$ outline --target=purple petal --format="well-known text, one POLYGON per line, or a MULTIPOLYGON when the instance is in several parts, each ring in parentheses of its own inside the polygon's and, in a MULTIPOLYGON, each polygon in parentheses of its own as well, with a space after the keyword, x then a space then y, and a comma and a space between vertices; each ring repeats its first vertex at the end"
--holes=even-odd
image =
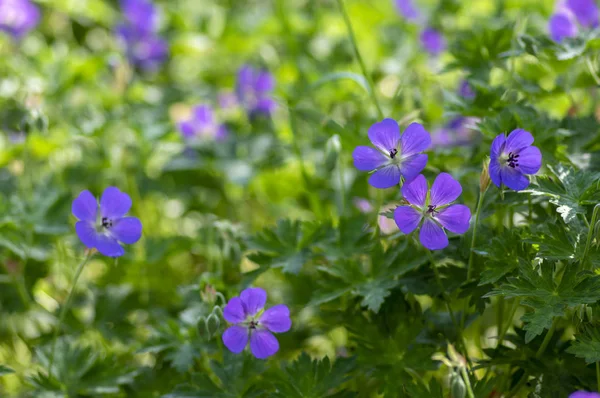
POLYGON ((83 190, 78 196, 72 203, 72 213, 77 219, 94 223, 96 222, 97 214, 97 210, 98 204, 96 198, 87 190, 83 190))
POLYGON ((392 149, 397 149, 400 141, 400 130, 396 121, 389 118, 387 118, 382 121, 374 124, 369 128, 368 135, 371 142, 382 151, 388 155, 392 149))
POLYGON ((184 121, 179 123, 178 124, 178 128, 184 137, 184 138, 188 139, 192 138, 195 134, 196 133, 194 125, 191 121, 184 121))
POLYGON ((579 23, 583 26, 589 28, 598 26, 599 20, 599 10, 594 0, 567 0, 566 4, 569 9, 574 13, 579 23))
POLYGON ((444 248, 448 246, 448 239, 442 227, 429 218, 426 218, 421 228, 419 238, 424 247, 430 250, 439 250, 444 248))
POLYGON ((432 55, 437 55, 444 51, 446 47, 446 43, 444 38, 441 33, 434 29, 430 28, 426 28, 421 34, 420 38, 423 48, 432 55))
POLYGON ((392 187, 399 184, 401 175, 399 167, 396 165, 389 165, 380 169, 371 175, 368 181, 369 184, 374 187, 380 189, 384 189, 392 187))
POLYGON ((132 244, 137 242, 141 238, 142 232, 142 226, 141 222, 138 218, 132 217, 127 217, 115 220, 110 230, 111 234, 119 241, 126 244, 132 244))
POLYGON ((215 126, 215 121, 213 109, 208 105, 198 105, 193 108, 193 119, 201 128, 205 126, 215 126))
POLYGON ((287 332, 291 327, 291 322, 289 309, 286 305, 280 304, 270 308, 263 313, 259 319, 259 323, 263 325, 272 332, 279 333, 287 332))
POLYGON ((250 338, 250 345, 251 351, 254 356, 259 359, 264 359, 270 356, 275 354, 279 349, 279 344, 277 340, 274 335, 270 332, 266 330, 261 330, 257 329, 252 332, 250 338))
POLYGON ((234 297, 229 300, 227 304, 223 310, 223 316, 226 321, 234 324, 243 322, 247 316, 244 309, 241 299, 238 297, 234 297))
POLYGON ((269 92, 273 90, 275 86, 275 81, 273 75, 268 71, 264 70, 257 73, 256 79, 254 83, 254 87, 257 92, 262 93, 269 92))
POLYGON ((395 0, 396 7, 402 16, 403 16, 408 20, 416 20, 419 16, 419 12, 411 0, 395 0))
POLYGON ((119 257, 125 254, 123 247, 118 243, 118 241, 114 238, 101 233, 96 235, 96 249, 102 254, 109 257, 119 257))
POLYGON ((429 188, 426 180, 423 175, 419 175, 409 183, 405 183, 401 189, 403 197, 410 203, 416 206, 421 207, 425 207, 425 202, 429 188))
POLYGON ((538 172, 541 167, 542 163, 542 156, 540 151, 536 146, 531 146, 519 151, 518 166, 523 173, 528 174, 534 174, 538 172))
POLYGON ((500 163, 498 159, 492 159, 490 160, 489 169, 489 174, 492 181, 496 186, 500 188, 502 183, 501 172, 501 167, 500 163))
POLYGON ((404 157, 419 153, 427 149, 431 144, 431 139, 430 135, 420 123, 411 123, 404 131, 401 138, 401 155, 404 157))
POLYGON ((467 80, 462 80, 459 86, 459 95, 466 99, 471 99, 475 98, 476 94, 471 86, 467 80))
POLYGON ((130 210, 132 203, 130 197, 115 187, 107 187, 103 193, 100 202, 101 216, 111 219, 114 219, 122 217, 130 210))
POLYGON ((277 104, 276 103, 272 98, 260 98, 256 103, 252 110, 253 113, 257 113, 270 114, 275 110, 277 104))
POLYGON ((248 342, 248 336, 249 332, 247 328, 240 326, 234 325, 225 330, 222 336, 222 340, 225 346, 232 352, 237 354, 241 353, 244 349, 248 342))
POLYGON ((422 172, 426 165, 428 160, 428 155, 424 154, 418 154, 403 160, 400 166, 400 170, 407 182, 411 181, 415 178, 422 172))
POLYGON ((413 208, 409 206, 400 206, 395 209, 394 214, 394 219, 400 231, 401 231, 405 234, 409 234, 413 232, 418 226, 422 218, 422 214, 413 208))
POLYGON ((38 24, 40 19, 40 11, 35 5, 28 0, 12 1, 2 0, 4 1, 0 1, 0 31, 4 31, 10 34, 16 39, 20 39, 38 24))
POLYGON ((576 24, 570 16, 564 13, 559 13, 551 16, 548 27, 551 39, 558 43, 567 37, 574 37, 577 35, 578 29, 576 24))
POLYGON ((158 19, 157 20, 158 15, 154 6, 151 2, 144 0, 121 0, 121 7, 126 18, 136 29, 149 32, 155 30, 158 19))
POLYGON ((267 298, 267 294, 265 290, 261 288, 249 288, 241 291, 240 297, 241 301, 247 315, 254 315, 260 310, 264 307, 267 298))
POLYGON ((522 129, 516 129, 511 132, 507 138, 505 147, 503 152, 509 153, 511 152, 516 153, 525 148, 531 145, 534 141, 533 136, 528 132, 522 129))
POLYGON ((523 175, 521 171, 516 168, 506 167, 501 167, 501 178, 503 183, 509 188, 513 190, 518 191, 525 189, 529 184, 529 180, 523 175))
POLYGON ((600 398, 600 394, 592 392, 581 391, 577 391, 568 396, 570 397, 568 398, 600 398))
POLYGON ((436 178, 431 188, 430 204, 436 206, 440 206, 448 204, 452 202, 458 198, 462 192, 462 188, 459 182, 454 179, 449 173, 440 173, 436 178))
POLYGON ((229 132, 226 126, 222 124, 218 126, 217 131, 215 136, 215 140, 218 141, 222 141, 226 140, 229 135, 229 132))
POLYGON ((371 147, 363 146, 359 146, 354 149, 353 155, 354 165, 358 170, 365 171, 371 171, 376 169, 384 165, 389 160, 381 152, 371 147))
POLYGON ((490 156, 492 160, 496 159, 501 155, 503 148, 504 145, 506 141, 506 138, 504 134, 499 134, 501 135, 496 136, 491 145, 490 152, 490 156))
POLYGON ((93 223, 86 221, 78 221, 75 226, 76 233, 82 243, 88 248, 96 248, 96 237, 97 233, 93 223))
POLYGON ((439 211, 435 216, 438 222, 445 228, 453 233, 464 234, 469 229, 471 214, 470 210, 467 206, 460 204, 455 204, 439 211))

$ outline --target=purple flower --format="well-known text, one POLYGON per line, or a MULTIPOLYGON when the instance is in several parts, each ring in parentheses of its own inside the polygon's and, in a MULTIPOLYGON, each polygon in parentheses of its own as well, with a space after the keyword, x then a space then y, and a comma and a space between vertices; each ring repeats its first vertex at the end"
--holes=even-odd
POLYGON ((517 191, 525 189, 529 184, 529 179, 523 174, 535 174, 541 167, 542 156, 540 151, 536 146, 531 146, 534 140, 533 136, 527 131, 520 129, 515 129, 506 138, 504 134, 498 135, 492 142, 490 153, 490 165, 489 167, 490 177, 494 184, 500 188, 502 183, 509 188, 517 191))
POLYGON ((436 178, 429 193, 428 185, 424 176, 420 175, 411 182, 406 184, 402 188, 402 194, 410 205, 397 207, 394 212, 394 219, 399 229, 405 234, 410 234, 421 224, 419 238, 424 247, 430 250, 439 250, 448 246, 448 239, 444 229, 459 234, 465 233, 469 228, 471 213, 467 206, 460 204, 450 204, 460 196, 462 189, 460 183, 447 173, 440 173, 436 178))
POLYGON ((566 0, 564 3, 564 7, 568 8, 575 16, 580 25, 586 28, 591 28, 599 26, 599 10, 594 0, 566 0))
POLYGON ((364 146, 359 146, 353 151, 354 166, 361 171, 375 171, 369 178, 369 184, 376 188, 383 189, 398 185, 402 176, 407 181, 413 180, 424 169, 428 159, 427 155, 421 153, 431 145, 431 137, 421 124, 413 123, 408 126, 401 136, 397 121, 387 118, 371 126, 368 132, 369 139, 376 148, 364 146))
POLYGON ((438 31, 432 28, 427 28, 422 31, 420 37, 421 43, 425 50, 432 55, 438 55, 446 49, 446 42, 442 34, 438 31))
POLYGON ((179 123, 178 127, 185 139, 191 139, 195 137, 202 138, 212 138, 218 140, 222 140, 226 138, 228 134, 226 127, 222 124, 218 124, 212 107, 208 105, 198 105, 193 108, 191 118, 179 123))
POLYGON ((369 213, 373 210, 373 206, 372 205, 367 199, 357 197, 353 199, 353 203, 356 208, 362 213, 369 213))
POLYGON ((5 31, 16 39, 20 39, 36 26, 39 22, 40 18, 40 13, 38 8, 28 0, 0 0, 0 31, 5 31))
POLYGON ((593 0, 564 0, 559 2, 556 11, 551 17, 549 21, 549 30, 552 40, 558 42, 567 37, 573 37, 577 35, 578 31, 578 24, 585 28, 596 28, 599 24, 599 9, 593 0))
POLYGON ((238 101, 247 111, 250 116, 260 113, 269 115, 275 108, 275 103, 271 97, 272 92, 274 89, 275 82, 271 73, 265 70, 259 70, 247 65, 243 65, 239 70, 237 76, 236 89, 236 93, 238 101))
POLYGON ((98 204, 95 197, 87 190, 81 192, 72 204, 72 214, 79 219, 75 226, 76 232, 80 240, 86 247, 97 249, 101 254, 111 257, 121 257, 125 252, 120 243, 133 244, 141 238, 142 230, 142 225, 139 219, 134 217, 125 217, 132 205, 130 197, 115 187, 107 187, 100 198, 100 210, 98 214, 98 204))
POLYGON ((158 16, 156 8, 150 1, 144 0, 121 0, 120 5, 128 25, 130 26, 139 32, 149 33, 153 33, 157 30, 158 16))
POLYGON ((600 398, 600 393, 581 391, 577 391, 579 392, 575 392, 570 395, 569 398, 600 398))
POLYGON ((416 20, 419 18, 420 14, 418 10, 414 4, 412 0, 394 0, 396 7, 401 15, 408 20, 416 20))
POLYGON ((150 71, 155 70, 164 62, 168 55, 168 46, 167 42, 158 36, 152 33, 136 30, 133 26, 127 25, 122 25, 117 28, 117 35, 121 40, 125 48, 127 57, 130 63, 142 69, 150 71))
POLYGON ((474 99, 476 95, 475 92, 467 80, 462 80, 459 86, 458 92, 460 96, 466 99, 470 100, 474 99))
POLYGON ((291 327, 290 311, 286 305, 280 304, 263 311, 267 296, 266 292, 260 288, 249 288, 242 291, 239 297, 232 297, 223 310, 223 315, 226 321, 232 324, 222 335, 222 341, 230 351, 237 354, 243 352, 250 339, 250 349, 255 358, 264 359, 275 354, 279 348, 279 343, 272 333, 281 333, 289 331, 291 327))
POLYGON ((556 42, 560 42, 563 38, 570 37, 574 37, 578 34, 578 29, 575 21, 571 13, 558 13, 552 15, 549 21, 549 30, 551 38, 556 42))

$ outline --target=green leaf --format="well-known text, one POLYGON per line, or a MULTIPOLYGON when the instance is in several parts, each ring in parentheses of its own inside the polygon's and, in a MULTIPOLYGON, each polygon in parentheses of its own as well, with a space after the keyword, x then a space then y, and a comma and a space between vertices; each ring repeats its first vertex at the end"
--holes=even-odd
POLYGON ((13 369, 5 365, 0 365, 0 376, 4 376, 10 374, 14 374, 15 372, 13 369))
POLYGON ((570 347, 566 351, 574 355, 579 358, 583 358, 588 364, 600 361, 600 332, 597 327, 589 327, 584 330, 584 332, 575 336, 575 341, 572 342, 570 347))

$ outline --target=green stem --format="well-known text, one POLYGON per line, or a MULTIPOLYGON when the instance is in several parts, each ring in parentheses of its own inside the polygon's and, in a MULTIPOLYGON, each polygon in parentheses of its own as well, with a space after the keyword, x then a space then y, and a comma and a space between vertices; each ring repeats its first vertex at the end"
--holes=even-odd
POLYGON ((517 298, 515 298, 512 305, 510 313, 508 319, 507 317, 508 321, 504 327, 502 328, 498 337, 498 346, 503 343, 502 342, 508 330, 512 324, 513 319, 516 312, 521 301, 517 298))
POLYGON ((598 215, 600 211, 600 204, 597 204, 594 208, 591 222, 588 229, 588 234, 584 251, 581 261, 583 268, 587 270, 587 265, 586 263, 591 245, 592 238, 594 233, 595 226, 598 220, 598 215))
POLYGON ((338 173, 340 185, 340 199, 341 203, 340 218, 342 218, 345 212, 345 200, 346 188, 345 183, 343 163, 341 157, 342 159, 342 154, 340 153, 338 157, 338 173))
MULTIPOLYGON (((505 304, 505 300, 503 296, 499 296, 498 298, 497 319, 497 329, 499 334, 502 329, 503 329, 504 321, 503 319, 504 315, 505 304)), ((500 340, 498 340, 497 345, 498 345, 502 344, 500 340)))
POLYGON ((600 393, 600 362, 596 362, 596 369, 597 387, 597 391, 599 391, 600 393))
POLYGON ((337 0, 340 10, 347 28, 348 32, 355 56, 360 66, 362 72, 369 86, 369 93, 378 113, 379 118, 381 121, 384 117, 381 107, 376 96, 374 84, 370 75, 367 71, 365 64, 361 56, 360 52, 358 48, 357 41, 353 30, 352 25, 344 4, 344 0, 337 0))
POLYGON ((52 374, 52 369, 54 362, 57 341, 59 332, 62 328, 66 314, 68 310, 79 278, 82 272, 84 267, 93 255, 91 250, 86 256, 80 263, 77 267, 73 282, 71 289, 63 306, 60 311, 59 320, 58 324, 53 336, 53 340, 48 370, 50 375, 52 374))
POLYGON ((461 366, 460 371, 465 382, 465 384, 467 389, 467 393, 469 398, 475 398, 475 396, 472 389, 471 382, 465 367, 461 366))
POLYGON ((532 225, 533 221, 533 207, 532 203, 531 194, 529 194, 528 197, 528 222, 530 226, 532 225))
POLYGON ((480 192, 476 210, 475 213, 475 219, 473 227, 473 233, 470 246, 469 257, 467 268, 467 281, 469 281, 472 275, 472 265, 474 257, 474 248, 476 241, 477 234, 480 215, 483 204, 484 197, 487 190, 482 191, 484 192, 480 192))

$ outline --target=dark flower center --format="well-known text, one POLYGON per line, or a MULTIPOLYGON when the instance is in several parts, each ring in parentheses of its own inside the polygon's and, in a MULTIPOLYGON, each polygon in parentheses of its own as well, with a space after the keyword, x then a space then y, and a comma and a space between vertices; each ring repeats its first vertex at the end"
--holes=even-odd
POLYGON ((508 159, 506 160, 509 167, 514 168, 517 166, 518 166, 518 159, 520 155, 519 154, 515 154, 511 152, 508 155, 508 159))
POLYGON ((102 226, 107 229, 111 227, 112 227, 113 223, 112 220, 106 217, 103 217, 102 220, 102 226))
POLYGON ((257 322, 259 321, 252 320, 249 325, 249 329, 256 329, 259 323, 257 322))
POLYGON ((393 150, 390 150, 389 154, 392 159, 394 159, 398 152, 399 151, 395 148, 391 149, 393 150))
POLYGON ((437 205, 428 205, 427 214, 431 214, 433 216, 437 213, 436 206, 437 205))

